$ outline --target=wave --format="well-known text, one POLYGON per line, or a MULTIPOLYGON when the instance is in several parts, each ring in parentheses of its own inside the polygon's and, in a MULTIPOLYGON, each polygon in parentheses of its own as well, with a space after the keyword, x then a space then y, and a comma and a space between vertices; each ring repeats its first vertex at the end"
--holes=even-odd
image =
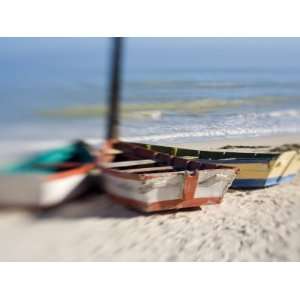
POLYGON ((300 116, 300 112, 299 110, 289 109, 291 110, 275 111, 271 112, 270 111, 269 116, 277 118, 286 117, 284 116, 291 117, 296 117, 300 116))
MULTIPOLYGON (((239 106, 244 103, 244 100, 236 100, 230 101, 222 99, 200 99, 196 100, 172 101, 157 102, 131 103, 124 103, 121 108, 122 117, 128 118, 147 117, 155 115, 157 116, 165 112, 201 113, 206 112, 226 107, 234 107, 239 106)), ((107 113, 107 108, 102 105, 85 105, 83 106, 76 106, 61 108, 53 110, 39 111, 38 114, 45 117, 52 118, 95 118, 104 117, 107 113)))
POLYGON ((238 129, 236 130, 232 129, 228 129, 203 132, 182 132, 166 134, 153 135, 130 137, 123 137, 124 140, 129 141, 135 142, 140 141, 151 141, 170 140, 186 138, 202 137, 203 138, 227 137, 231 137, 254 136, 259 136, 276 134, 291 133, 296 133, 300 132, 300 128, 279 129, 275 128, 260 128, 252 129, 254 128, 250 128, 243 130, 238 129))
MULTIPOLYGON (((271 135, 300 132, 300 109, 285 109, 266 112, 251 112, 239 110, 239 113, 221 114, 217 116, 212 114, 205 114, 200 118, 193 118, 189 115, 183 116, 179 114, 170 115, 158 120, 151 120, 143 123, 134 121, 130 122, 123 122, 120 131, 122 133, 121 138, 128 141, 153 142, 157 141, 168 142, 172 141, 177 142, 192 141, 197 139, 208 140, 214 138, 224 138, 239 137, 271 135)), ((27 124, 21 123, 17 123, 2 133, 0 154, 5 152, 10 155, 16 152, 28 152, 52 148, 67 142, 67 137, 79 137, 83 138, 93 145, 100 145, 103 141, 105 128, 104 119, 101 121, 98 119, 89 121, 84 120, 80 121, 72 122, 65 121, 61 122, 39 122, 27 124)))
MULTIPOLYGON (((299 100, 300 97, 264 96, 256 96, 258 97, 224 99, 214 98, 206 98, 190 100, 162 101, 148 101, 136 103, 132 103, 124 102, 121 107, 121 117, 125 119, 152 119, 156 120, 160 119, 165 115, 169 113, 175 113, 179 115, 190 114, 196 115, 228 108, 238 108, 242 106, 270 106, 276 103, 282 103, 287 100, 299 100)), ((100 104, 94 105, 89 104, 85 105, 81 105, 59 108, 51 110, 45 110, 36 112, 37 115, 51 119, 59 118, 64 119, 83 119, 104 118, 107 113, 107 107, 100 104)), ((274 116, 279 113, 274 112, 274 116)), ((291 115, 294 112, 290 112, 291 115)))
POLYGON ((244 89, 251 88, 249 89, 262 88, 294 88, 299 89, 300 85, 300 81, 245 81, 241 82, 237 81, 226 81, 222 80, 218 81, 210 80, 205 81, 195 80, 189 80, 175 79, 173 80, 152 80, 136 81, 132 81, 126 82, 126 87, 131 88, 168 88, 180 89, 187 88, 204 89, 208 90, 212 89, 216 90, 231 89, 244 89))
MULTIPOLYGON (((288 133, 291 134, 300 132, 300 125, 299 127, 289 128, 265 128, 261 127, 255 128, 247 128, 243 130, 239 129, 223 129, 191 131, 179 132, 163 134, 155 134, 149 135, 147 134, 139 136, 124 136, 120 138, 125 141, 138 142, 175 141, 177 142, 186 140, 193 141, 193 138, 200 138, 209 140, 211 138, 216 138, 229 137, 233 138, 237 137, 251 137, 284 134, 288 133)), ((47 140, 49 141, 42 140, 38 141, 36 140, 16 141, 3 142, 1 148, 0 154, 2 158, 6 160, 11 157, 21 156, 38 151, 42 151, 48 149, 62 146, 69 142, 65 139, 57 140, 47 140)), ((85 141, 94 146, 99 147, 104 141, 104 139, 98 138, 86 138, 85 141)))

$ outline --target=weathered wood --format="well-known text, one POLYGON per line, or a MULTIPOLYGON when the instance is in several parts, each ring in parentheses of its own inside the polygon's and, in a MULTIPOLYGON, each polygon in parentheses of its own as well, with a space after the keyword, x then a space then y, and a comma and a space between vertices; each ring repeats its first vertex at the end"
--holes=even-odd
POLYGON ((160 151, 174 155, 181 158, 198 160, 203 163, 229 166, 238 168, 239 170, 237 177, 233 183, 232 187, 237 188, 259 188, 278 184, 292 180, 300 169, 300 152, 294 150, 281 153, 268 152, 262 153, 264 152, 236 152, 224 150, 205 151, 172 147, 152 145, 150 144, 137 144, 140 146, 144 147, 149 150, 160 151))
POLYGON ((109 168, 114 168, 129 167, 133 166, 146 165, 155 163, 157 161, 146 159, 148 160, 140 160, 122 161, 118 162, 106 163, 101 164, 102 167, 109 168))
MULTIPOLYGON (((181 158, 168 155, 158 154, 156 151, 150 150, 145 151, 136 145, 128 143, 123 143, 121 145, 125 155, 127 151, 138 158, 143 159, 140 161, 121 162, 111 163, 110 166, 126 166, 126 164, 132 167, 142 165, 141 162, 154 163, 160 159, 165 162, 162 166, 155 166, 151 167, 116 169, 118 168, 103 168, 102 173, 105 190, 112 198, 119 202, 136 208, 146 212, 193 207, 197 207, 207 204, 215 204, 220 203, 224 194, 236 176, 237 169, 228 167, 220 167, 213 165, 208 166, 181 158), (156 160, 151 160, 145 159, 152 156, 156 160)), ((114 146, 118 146, 118 142, 116 142, 114 146)))
POLYGON ((110 149, 106 149, 105 151, 105 154, 109 155, 113 155, 122 154, 123 152, 123 151, 116 149, 112 149, 114 148, 110 149))
POLYGON ((166 171, 173 170, 175 169, 171 166, 162 166, 160 167, 152 167, 146 168, 132 169, 128 170, 126 169, 121 171, 123 171, 129 173, 138 173, 142 172, 144 173, 160 171, 166 171))
POLYGON ((194 156, 183 156, 182 158, 190 160, 197 159, 197 155, 196 157, 194 156))

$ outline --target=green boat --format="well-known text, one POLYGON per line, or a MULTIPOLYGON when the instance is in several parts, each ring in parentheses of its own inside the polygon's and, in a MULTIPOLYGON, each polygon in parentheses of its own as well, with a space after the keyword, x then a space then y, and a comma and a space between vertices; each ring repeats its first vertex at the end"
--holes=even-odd
POLYGON ((300 153, 296 150, 292 150, 272 152, 241 152, 224 150, 208 151, 166 146, 136 143, 136 145, 142 146, 148 149, 178 157, 183 157, 189 159, 197 159, 204 163, 209 163, 213 164, 231 166, 239 169, 236 179, 232 183, 231 187, 244 189, 251 188, 261 188, 280 184, 290 182, 300 170, 300 153))
POLYGON ((52 206, 67 200, 80 196, 88 190, 90 184, 89 175, 95 166, 95 161, 90 149, 85 143, 79 141, 63 147, 42 152, 22 160, 0 167, 0 205, 11 206, 41 206, 43 207, 52 206))

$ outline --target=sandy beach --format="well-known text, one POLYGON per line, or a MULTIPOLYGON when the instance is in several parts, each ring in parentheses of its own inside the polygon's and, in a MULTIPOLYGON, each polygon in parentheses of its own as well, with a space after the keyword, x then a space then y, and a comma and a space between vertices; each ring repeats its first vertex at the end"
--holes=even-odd
MULTIPOLYGON (((239 191, 229 190, 221 205, 204 206, 200 209, 157 214, 144 215, 112 202, 104 195, 93 195, 77 201, 46 210, 0 209, 0 261, 7 261, 300 261, 300 173, 292 182, 274 187, 259 190, 239 191)), ((202 143, 185 144, 184 146, 194 148, 205 146, 210 149, 228 145, 264 145, 273 147, 288 143, 300 143, 300 137, 296 135, 285 135, 287 136, 223 140, 218 140, 202 143)))

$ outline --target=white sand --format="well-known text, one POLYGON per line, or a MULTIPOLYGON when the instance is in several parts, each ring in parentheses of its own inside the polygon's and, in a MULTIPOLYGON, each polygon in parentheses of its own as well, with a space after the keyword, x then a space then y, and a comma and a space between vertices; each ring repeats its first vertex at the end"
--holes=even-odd
MULTIPOLYGON (((250 191, 231 191, 227 193, 221 205, 205 206, 200 210, 148 215, 143 215, 112 202, 104 196, 96 195, 81 202, 76 202, 65 204, 60 207, 46 211, 6 210, 0 210, 0 260, 11 261, 115 261, 300 261, 300 175, 291 183, 265 189, 250 191)), ((287 141, 295 143, 295 139, 287 141)), ((229 144, 227 140, 222 144, 229 144)))

